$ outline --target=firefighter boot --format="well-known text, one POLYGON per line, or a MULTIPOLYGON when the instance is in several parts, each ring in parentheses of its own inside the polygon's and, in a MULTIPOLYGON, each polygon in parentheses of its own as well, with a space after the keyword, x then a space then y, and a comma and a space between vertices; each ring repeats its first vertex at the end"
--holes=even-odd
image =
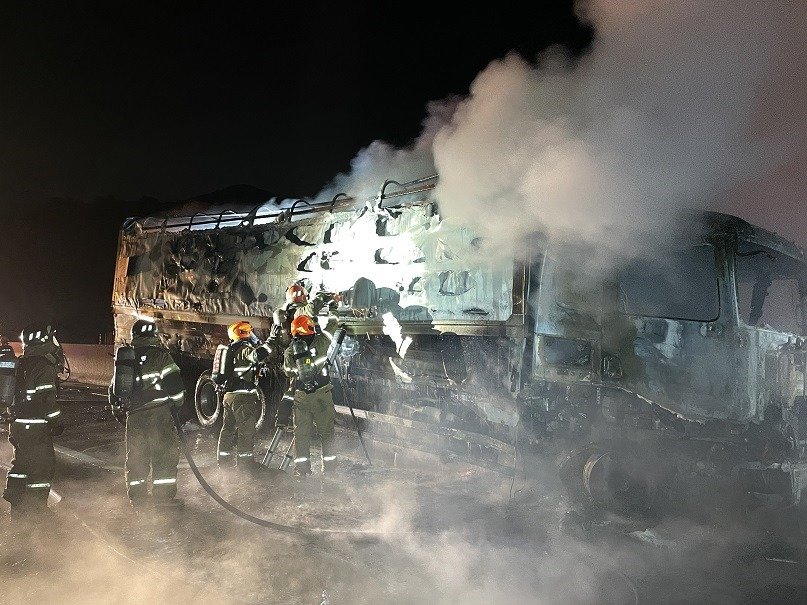
POLYGON ((129 504, 133 509, 137 510, 141 510, 146 509, 151 507, 152 503, 152 498, 147 494, 130 495, 129 500, 129 504))
POLYGON ((326 454, 326 449, 323 445, 322 456, 322 473, 326 475, 332 475, 336 474, 338 470, 337 461, 337 457, 329 450, 326 454))

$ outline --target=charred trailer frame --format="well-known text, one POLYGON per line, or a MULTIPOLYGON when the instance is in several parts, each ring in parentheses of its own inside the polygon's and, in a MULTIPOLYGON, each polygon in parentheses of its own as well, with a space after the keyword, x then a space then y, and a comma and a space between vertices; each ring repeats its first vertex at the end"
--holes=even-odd
MULTIPOLYGON (((154 318, 181 365, 201 424, 214 425, 220 408, 207 374, 216 345, 226 341, 226 324, 245 317, 266 337, 288 284, 301 280, 313 291, 342 292, 343 302, 335 314, 350 332, 336 365, 338 412, 348 414, 343 397, 350 401, 375 445, 455 457, 504 472, 514 471, 515 444, 521 440, 566 453, 561 471, 582 497, 609 506, 652 497, 652 488, 621 494, 607 486, 636 451, 652 452, 639 469, 654 484, 686 473, 730 478, 760 498, 796 502, 802 490, 807 424, 805 397, 805 322, 803 316, 782 324, 774 301, 789 296, 801 309, 807 293, 802 250, 778 237, 732 216, 713 214, 689 216, 687 241, 659 266, 656 259, 626 259, 622 265, 593 273, 563 264, 564 248, 539 237, 526 258, 491 259, 482 240, 466 228, 445 222, 428 194, 433 177, 402 184, 387 180, 376 199, 357 207, 357 201, 341 195, 324 204, 298 200, 274 200, 249 212, 166 219, 130 219, 121 230, 113 298, 117 341, 126 340, 130 323, 141 315, 154 318), (681 299, 671 313, 639 286, 656 279, 659 293, 673 289, 678 278, 699 295, 681 299)), ((286 385, 276 364, 261 381, 268 420, 286 385)))
MULTIPOLYGON (((513 472, 513 438, 519 415, 514 393, 518 389, 525 338, 523 290, 525 267, 513 259, 490 260, 479 238, 468 229, 443 222, 434 203, 422 195, 433 188, 429 178, 402 184, 386 181, 375 200, 356 208, 356 200, 340 196, 323 205, 306 200, 275 200, 250 212, 163 219, 130 219, 121 230, 113 298, 117 341, 126 341, 130 324, 140 315, 153 318, 184 372, 197 417, 205 427, 217 424, 220 407, 208 373, 215 348, 226 340, 226 324, 247 317, 260 337, 269 335, 274 310, 284 303, 285 288, 301 280, 311 292, 342 292, 343 302, 335 315, 350 333, 336 362, 338 412, 349 414, 345 402, 351 402, 380 455, 405 450, 448 458, 459 458, 506 473, 513 472)), ((261 382, 265 403, 264 422, 271 417, 287 383, 277 358, 261 382)))

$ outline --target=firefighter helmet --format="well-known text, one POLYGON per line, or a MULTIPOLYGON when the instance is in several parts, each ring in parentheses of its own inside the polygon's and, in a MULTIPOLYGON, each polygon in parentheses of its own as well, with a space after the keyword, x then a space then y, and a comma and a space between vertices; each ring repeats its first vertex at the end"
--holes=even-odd
POLYGON ((288 288, 286 292, 286 300, 287 304, 297 303, 298 304, 305 304, 308 300, 308 294, 305 288, 300 283, 295 283, 288 288))
POLYGON ((248 339, 252 334, 252 327, 250 323, 245 321, 238 321, 228 326, 228 335, 232 342, 248 339))
POLYGON ((309 315, 300 315, 294 319, 291 324, 291 336, 307 336, 315 333, 315 322, 309 315))
POLYGON ((157 328, 154 322, 144 319, 138 319, 133 325, 131 329, 131 338, 140 337, 149 337, 157 335, 157 328))
POLYGON ((46 342, 53 339, 53 336, 55 332, 54 328, 49 324, 32 324, 23 329, 20 335, 20 338, 23 348, 39 342, 46 342))

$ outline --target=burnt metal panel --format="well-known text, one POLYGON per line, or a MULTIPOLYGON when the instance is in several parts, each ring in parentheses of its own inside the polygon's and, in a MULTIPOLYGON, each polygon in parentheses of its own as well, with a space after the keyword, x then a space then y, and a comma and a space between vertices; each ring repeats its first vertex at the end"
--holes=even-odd
POLYGON ((112 304, 133 309, 149 308, 182 313, 198 313, 200 317, 236 316, 269 317, 276 306, 283 304, 287 286, 301 279, 314 291, 344 292, 347 301, 359 281, 371 283, 376 297, 344 310, 362 318, 390 311, 402 322, 417 321, 480 324, 480 319, 491 324, 504 322, 512 316, 515 296, 513 290, 513 259, 492 259, 476 235, 468 229, 450 225, 433 212, 432 204, 416 204, 391 211, 385 209, 318 213, 295 223, 277 223, 188 231, 131 229, 121 234, 118 264, 130 269, 116 279, 112 304))

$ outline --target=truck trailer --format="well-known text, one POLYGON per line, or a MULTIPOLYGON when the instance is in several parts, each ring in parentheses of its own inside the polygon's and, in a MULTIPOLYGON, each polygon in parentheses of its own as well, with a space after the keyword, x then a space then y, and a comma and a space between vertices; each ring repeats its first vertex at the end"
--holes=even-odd
MULTIPOLYGON (((127 341, 131 324, 141 316, 152 319, 182 369, 189 394, 187 408, 204 428, 218 425, 222 403, 209 375, 215 347, 227 342, 226 325, 247 318, 261 337, 269 336, 274 311, 283 305, 286 288, 301 282, 312 293, 341 293, 341 301, 329 315, 348 330, 334 367, 338 413, 348 415, 352 406, 368 441, 395 451, 421 452, 447 461, 457 459, 508 474, 515 473, 519 448, 530 447, 557 454, 562 479, 572 494, 589 505, 615 510, 651 509, 668 487, 684 476, 724 481, 757 500, 791 505, 799 502, 804 485, 807 408, 805 392, 807 274, 802 249, 775 234, 733 216, 710 212, 684 213, 656 250, 626 255, 610 263, 586 262, 601 256, 595 243, 559 241, 538 232, 516 253, 503 253, 468 227, 443 217, 433 193, 437 175, 405 183, 386 180, 373 200, 356 200, 343 193, 328 201, 273 199, 248 211, 127 219, 120 231, 112 301, 117 342, 127 341)), ((277 360, 267 366, 260 383, 263 406, 259 427, 269 427, 287 383, 277 360)))

